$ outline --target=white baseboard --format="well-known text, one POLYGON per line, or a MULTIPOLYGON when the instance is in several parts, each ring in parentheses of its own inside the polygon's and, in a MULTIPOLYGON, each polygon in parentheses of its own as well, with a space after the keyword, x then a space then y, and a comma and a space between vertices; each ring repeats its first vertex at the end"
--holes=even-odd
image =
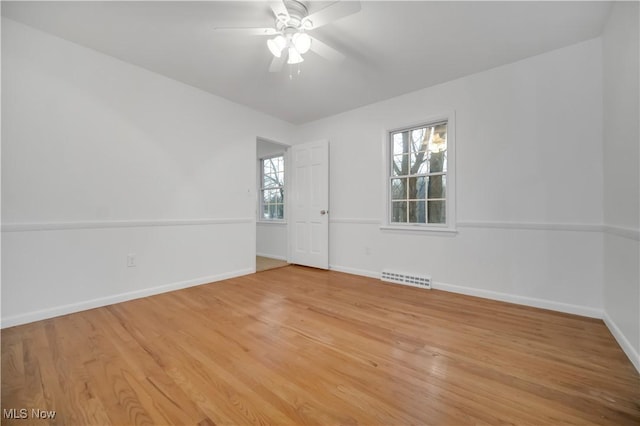
POLYGON ((605 310, 603 313, 603 318, 604 322, 618 343, 632 363, 638 372, 640 373, 640 354, 636 351, 610 316, 609 316, 605 310))
POLYGON ((256 272, 254 267, 240 270, 216 275, 201 277, 193 279, 130 292, 122 293, 114 295, 46 309, 8 317, 2 318, 0 328, 5 328, 73 313, 136 299, 186 288, 223 280, 256 272))
POLYGON ((480 289, 438 282, 432 282, 432 288, 445 291, 473 296, 512 303, 522 305, 551 310, 566 313, 600 319, 602 318, 602 310, 595 308, 547 300, 492 291, 490 290, 480 289))
POLYGON ((285 256, 276 255, 263 253, 256 253, 256 256, 265 257, 278 260, 287 261, 287 257, 285 256))
MULTIPOLYGON (((528 306, 556 311, 594 318, 603 319, 603 313, 600 309, 529 297, 521 296, 481 289, 438 282, 432 282, 432 288, 434 289, 473 296, 528 306)), ((341 272, 369 277, 376 279, 380 279, 381 273, 377 272, 336 265, 330 265, 329 269, 341 272)))
POLYGON ((337 265, 329 265, 329 269, 340 272, 368 277, 376 279, 380 279, 381 274, 378 272, 370 271, 359 269, 348 267, 337 265))
MULTIPOLYGON (((529 297, 521 296, 481 289, 438 282, 432 282, 432 288, 445 291, 501 301, 567 313, 599 319, 603 318, 603 313, 600 309, 529 297)), ((337 265, 329 265, 331 270, 380 279, 380 273, 376 272, 337 265)))

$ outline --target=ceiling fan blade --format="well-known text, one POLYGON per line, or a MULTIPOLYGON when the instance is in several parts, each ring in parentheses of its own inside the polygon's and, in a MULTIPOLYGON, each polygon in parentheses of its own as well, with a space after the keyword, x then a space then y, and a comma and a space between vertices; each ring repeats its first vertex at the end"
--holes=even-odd
POLYGON ((248 27, 216 27, 213 31, 220 33, 234 34, 255 35, 260 36, 262 35, 269 36, 279 33, 273 28, 248 27))
POLYGON ((332 47, 314 37, 311 37, 312 41, 310 50, 311 50, 320 56, 328 60, 335 62, 340 62, 345 59, 345 55, 340 52, 332 47))
POLYGON ((318 28, 332 22, 360 11, 361 6, 359 1, 342 1, 338 0, 324 8, 309 15, 303 20, 312 22, 312 29, 318 28))
POLYGON ((274 57, 271 63, 269 68, 269 72, 277 72, 281 71, 286 61, 288 56, 287 52, 283 52, 281 56, 279 57, 274 57))
POLYGON ((283 0, 269 0, 269 4, 276 18, 277 18, 281 15, 284 15, 288 20, 289 18, 289 13, 283 0))

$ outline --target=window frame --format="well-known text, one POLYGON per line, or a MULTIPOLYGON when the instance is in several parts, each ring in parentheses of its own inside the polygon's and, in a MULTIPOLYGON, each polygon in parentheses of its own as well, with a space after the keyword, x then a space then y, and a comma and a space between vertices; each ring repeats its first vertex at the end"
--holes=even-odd
POLYGON ((451 111, 443 114, 431 116, 424 120, 389 128, 384 131, 383 142, 383 178, 384 192, 383 220, 380 229, 393 231, 428 232, 439 234, 456 234, 456 214, 455 177, 456 173, 455 162, 455 113, 451 111), (392 222, 392 201, 391 180, 393 176, 393 134, 432 126, 443 122, 447 122, 447 170, 444 174, 447 182, 445 198, 445 223, 402 223, 392 222))
POLYGON ((286 224, 287 214, 287 165, 287 156, 285 151, 280 153, 269 154, 259 158, 258 161, 259 180, 257 221, 261 223, 286 224), (278 189, 280 188, 283 190, 283 196, 282 200, 283 210, 283 218, 264 218, 263 214, 264 198, 264 190, 278 189), (283 181, 281 186, 265 188, 264 183, 264 161, 279 157, 283 157, 283 181))

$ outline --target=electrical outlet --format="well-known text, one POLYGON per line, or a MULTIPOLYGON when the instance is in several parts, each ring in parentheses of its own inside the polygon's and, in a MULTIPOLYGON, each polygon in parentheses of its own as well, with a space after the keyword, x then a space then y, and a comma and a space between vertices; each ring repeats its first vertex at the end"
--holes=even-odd
POLYGON ((136 255, 135 253, 131 253, 127 255, 127 267, 135 267, 137 266, 136 261, 136 255))

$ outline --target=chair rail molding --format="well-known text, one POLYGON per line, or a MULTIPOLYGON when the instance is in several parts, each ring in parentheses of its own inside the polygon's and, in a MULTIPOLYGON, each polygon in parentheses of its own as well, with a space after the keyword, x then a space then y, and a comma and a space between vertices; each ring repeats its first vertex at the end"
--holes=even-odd
POLYGON ((152 220, 122 220, 100 221, 47 222, 19 223, 3 223, 1 228, 2 232, 21 232, 40 231, 63 230, 86 229, 120 228, 143 227, 191 226, 252 223, 256 220, 253 218, 202 218, 198 219, 174 219, 152 220))

